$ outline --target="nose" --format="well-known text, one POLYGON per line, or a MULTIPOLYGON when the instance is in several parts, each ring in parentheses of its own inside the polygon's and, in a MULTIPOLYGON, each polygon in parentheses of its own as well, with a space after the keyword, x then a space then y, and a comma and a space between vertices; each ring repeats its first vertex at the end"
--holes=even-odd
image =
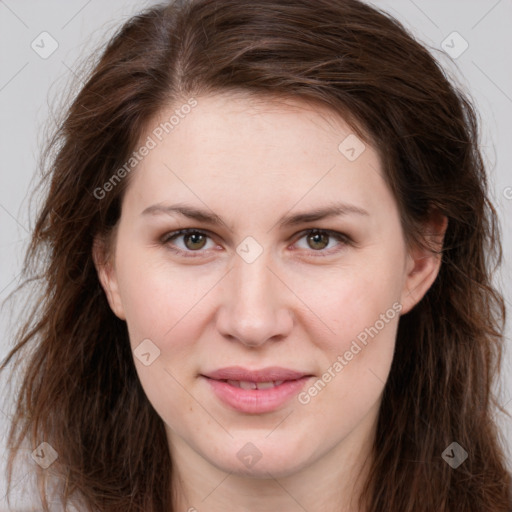
POLYGON ((224 285, 223 300, 217 315, 217 329, 225 338, 237 341, 249 347, 257 347, 263 345, 268 341, 278 341, 286 338, 290 333, 294 323, 291 305, 287 301, 291 300, 290 292, 270 268, 269 262, 264 253, 255 261, 249 264, 240 257, 236 260, 232 269, 226 277, 227 281, 224 285))

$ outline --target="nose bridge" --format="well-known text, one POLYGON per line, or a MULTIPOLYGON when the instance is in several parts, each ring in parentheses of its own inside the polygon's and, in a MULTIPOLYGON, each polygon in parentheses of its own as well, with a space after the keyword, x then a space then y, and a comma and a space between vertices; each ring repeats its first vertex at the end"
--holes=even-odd
POLYGON ((222 311, 220 312, 218 328, 224 336, 235 338, 244 344, 253 346, 262 344, 271 338, 282 337, 288 333, 292 323, 290 311, 288 311, 278 280, 269 269, 271 265, 270 256, 265 250, 261 255, 251 262, 237 256, 232 270, 229 274, 229 284, 226 288, 222 311))
POLYGON ((271 308, 272 304, 272 290, 275 286, 271 279, 273 276, 269 269, 269 259, 262 255, 256 261, 249 263, 241 259, 236 262, 233 270, 235 285, 235 294, 237 298, 236 304, 242 308, 249 307, 255 307, 259 308, 263 306, 267 309, 271 308))

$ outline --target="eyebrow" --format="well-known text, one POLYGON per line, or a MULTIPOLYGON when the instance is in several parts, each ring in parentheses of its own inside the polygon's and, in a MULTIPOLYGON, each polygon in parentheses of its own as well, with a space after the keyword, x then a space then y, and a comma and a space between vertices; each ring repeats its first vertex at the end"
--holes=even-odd
MULTIPOLYGON (((326 207, 318 208, 308 211, 282 217, 277 223, 281 227, 294 226, 300 224, 318 221, 324 219, 339 216, 354 214, 364 216, 369 216, 369 212, 357 206, 345 203, 336 203, 326 207)), ((215 226, 226 225, 220 216, 211 211, 201 209, 184 204, 167 205, 161 204, 155 204, 144 209, 141 215, 156 215, 165 214, 167 215, 178 214, 188 218, 215 226)))

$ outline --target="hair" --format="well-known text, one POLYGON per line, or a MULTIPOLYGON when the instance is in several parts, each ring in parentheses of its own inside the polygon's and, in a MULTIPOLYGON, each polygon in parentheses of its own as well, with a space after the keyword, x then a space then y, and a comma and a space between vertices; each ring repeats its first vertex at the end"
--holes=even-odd
POLYGON ((448 218, 439 274, 424 298, 408 313, 400 318, 392 367, 384 389, 373 450, 372 464, 359 505, 367 512, 509 512, 511 501, 503 440, 492 416, 495 408, 503 412, 493 392, 494 377, 500 372, 505 314, 504 298, 491 282, 502 257, 498 216, 489 198, 485 166, 478 145, 478 117, 468 95, 457 88, 431 53, 391 16, 358 0, 190 0, 152 7, 129 19, 109 41, 48 144, 42 164, 46 189, 24 262, 25 283, 39 284, 31 313, 25 316, 14 345, 1 366, 4 370, 16 354, 16 368, 23 359, 21 384, 9 436, 9 488, 13 464, 24 441, 33 449, 45 440, 58 452, 58 458, 47 471, 36 469, 44 511, 49 510, 45 484, 58 481, 62 505, 80 501, 80 510, 165 512, 172 510, 171 482, 172 464, 162 420, 149 403, 136 374, 125 323, 113 314, 99 281, 91 253, 95 236, 109 237, 120 216, 120 206, 131 176, 126 176, 99 200, 96 193, 128 161, 152 119, 163 109, 202 95, 243 92, 264 99, 292 98, 324 106, 345 119, 357 135, 378 150, 387 182, 397 202, 405 239, 411 243, 427 244, 427 237, 422 228, 435 210, 448 218), (466 461, 454 470, 440 456, 454 440, 470 453, 466 461))

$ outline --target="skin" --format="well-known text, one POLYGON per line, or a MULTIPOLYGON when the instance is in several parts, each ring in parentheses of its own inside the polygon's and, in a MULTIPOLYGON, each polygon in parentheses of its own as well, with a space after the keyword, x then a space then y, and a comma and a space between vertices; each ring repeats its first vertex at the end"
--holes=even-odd
MULTIPOLYGON (((132 349, 148 338, 161 353, 148 367, 134 356, 135 365, 146 395, 165 424, 173 465, 174 510, 223 511, 356 511, 358 495, 368 467, 382 393, 390 369, 400 313, 405 314, 422 298, 438 274, 440 258, 419 248, 406 247, 397 204, 384 179, 377 151, 368 144, 356 161, 349 161, 337 146, 354 130, 327 109, 296 100, 272 101, 241 94, 197 96, 198 105, 142 160, 132 175, 122 203, 122 212, 108 256, 104 241, 98 239, 94 251, 99 277, 115 315, 127 322, 132 349), (276 365, 306 372, 318 380, 365 328, 372 326, 396 303, 402 310, 381 329, 307 405, 294 398, 273 412, 262 414, 240 413, 221 403, 200 374, 234 364, 253 369, 276 365), (307 211, 341 201, 367 211, 366 215, 351 213, 286 227, 276 224, 281 217, 307 211), (169 213, 141 214, 149 206, 183 203, 218 214, 224 222, 219 226, 169 213), (255 239, 264 252, 250 264, 235 251, 248 235, 255 239), (248 442, 257 447, 262 458, 247 468, 236 455, 248 442), (165 235, 183 228, 196 228, 210 237, 162 239, 165 235), (319 244, 306 230, 330 230, 345 234, 350 240, 321 236, 319 244), (192 253, 194 258, 176 254, 171 247, 192 253)), ((435 220, 428 225, 441 245, 447 219, 435 220)), ((142 142, 176 106, 160 113, 149 125, 142 142)))

